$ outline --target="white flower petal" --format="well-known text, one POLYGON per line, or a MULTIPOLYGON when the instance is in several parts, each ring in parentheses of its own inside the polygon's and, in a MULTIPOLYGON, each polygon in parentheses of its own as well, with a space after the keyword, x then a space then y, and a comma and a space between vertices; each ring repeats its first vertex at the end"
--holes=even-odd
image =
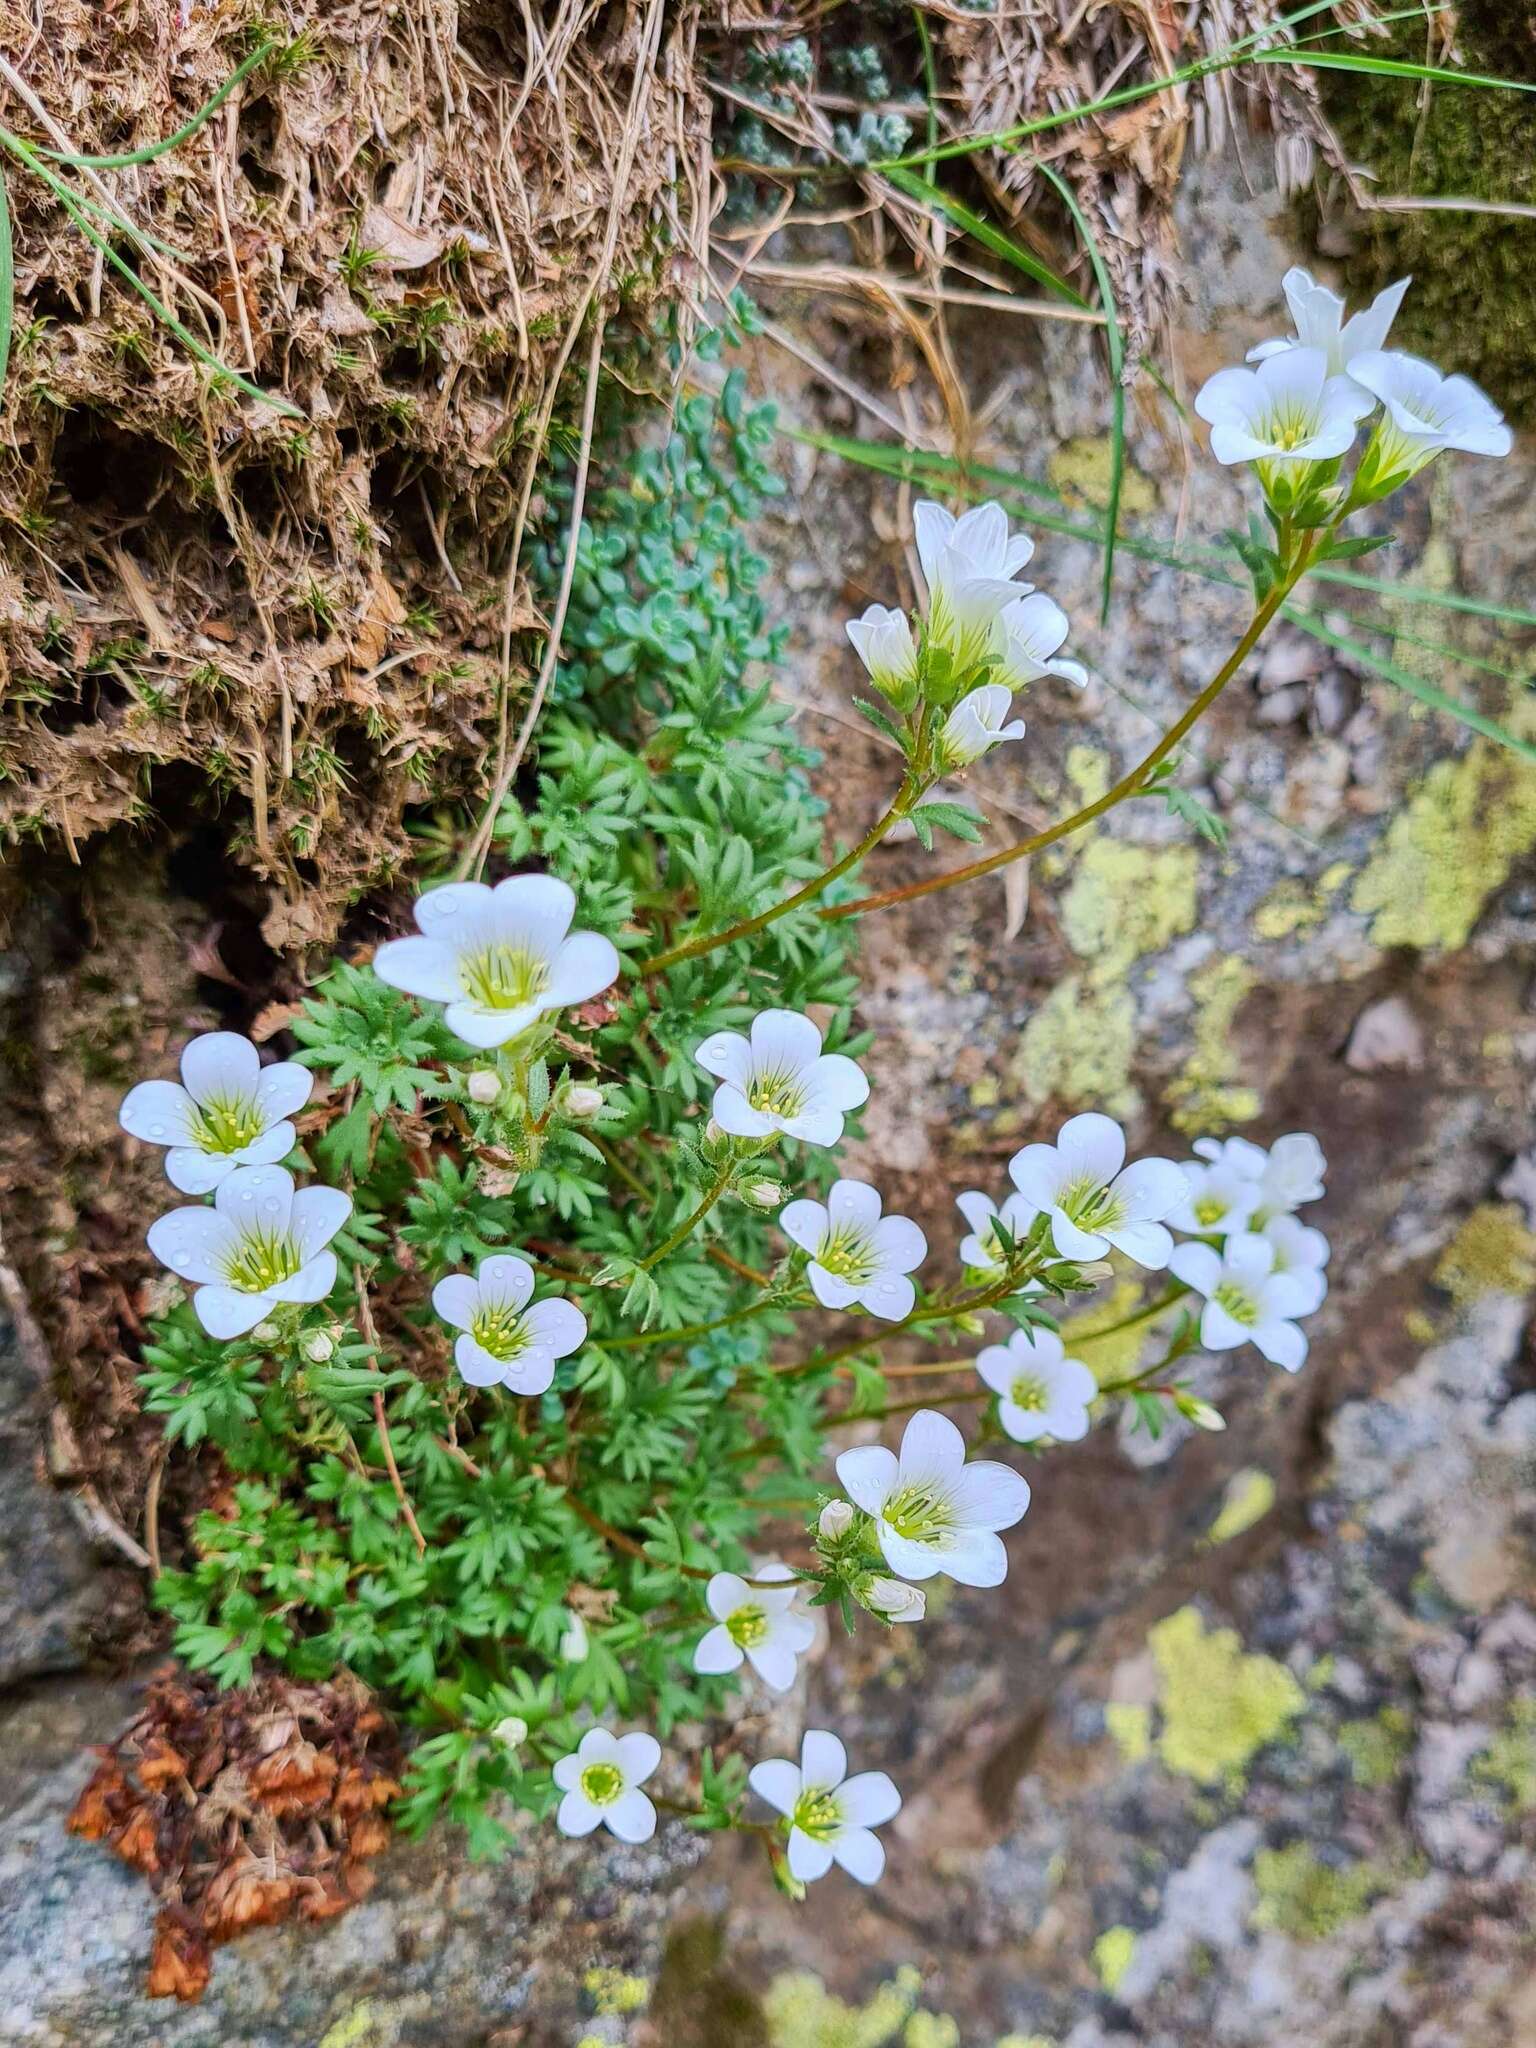
POLYGON ((1031 1491, 1027 1481, 1009 1466, 989 1460, 967 1463, 951 1483, 951 1496, 956 1514, 971 1528, 994 1531, 1014 1526, 1025 1514, 1030 1503, 1031 1491))
POLYGON ((610 1833, 620 1840, 630 1844, 644 1843, 654 1835, 657 1823, 657 1811, 651 1800, 643 1791, 633 1788, 626 1791, 613 1803, 602 1810, 603 1820, 610 1833))
POLYGON ((828 1210, 824 1205, 808 1198, 800 1198, 786 1205, 779 1213, 778 1222, 785 1235, 798 1247, 814 1257, 827 1234, 829 1226, 828 1210))
POLYGON ((862 1290, 844 1278, 835 1275, 813 1262, 807 1269, 806 1275, 813 1294, 821 1305, 835 1311, 843 1311, 861 1299, 862 1290))
POLYGON ((209 1154, 194 1148, 175 1147, 166 1154, 165 1167, 167 1180, 180 1192, 196 1195, 206 1194, 215 1190, 241 1163, 234 1155, 209 1154))
POLYGON ((426 1000, 454 1002, 464 994, 458 956, 449 945, 436 939, 419 936, 411 936, 383 942, 377 949, 372 962, 374 973, 389 985, 426 1000))
POLYGON ((916 1304, 916 1288, 906 1273, 882 1274, 859 1289, 857 1297, 869 1314, 886 1321, 900 1324, 911 1314, 916 1304))
POLYGON ((491 891, 490 926, 499 937, 510 937, 528 944, 530 950, 547 959, 553 957, 568 933, 576 908, 576 897, 569 884, 554 876, 534 873, 506 877, 491 891))
POLYGON ((476 1339, 465 1332, 456 1339, 454 1350, 455 1363, 460 1375, 470 1385, 483 1389, 501 1384, 506 1370, 505 1362, 495 1357, 481 1346, 476 1339))
POLYGON ((289 1227, 307 1261, 331 1241, 348 1220, 353 1206, 351 1197, 341 1190, 313 1183, 295 1192, 291 1199, 289 1227))
POLYGON ((309 1101, 315 1077, 309 1070, 295 1062, 281 1062, 262 1068, 255 1092, 256 1104, 264 1118, 275 1121, 293 1115, 309 1101))
POLYGON ((876 1515, 898 1483, 899 1467, 896 1454, 881 1444, 853 1448, 840 1454, 834 1463, 837 1477, 856 1506, 872 1515, 876 1515))
POLYGON ((237 1245, 238 1235, 234 1224, 215 1210, 194 1206, 178 1208, 153 1221, 146 1236, 152 1254, 182 1279, 190 1283, 223 1284, 228 1260, 237 1245))
POLYGON ((537 1345, 531 1345, 515 1359, 503 1365, 501 1384, 519 1396, 529 1397, 543 1394, 553 1382, 556 1360, 554 1352, 537 1345))
POLYGON ((947 1542, 937 1557, 937 1568, 958 1583, 977 1588, 989 1588, 1002 1584, 1007 1574, 1007 1553, 999 1535, 988 1531, 973 1529, 958 1532, 947 1542))
POLYGON ((480 1306, 479 1288, 468 1274, 456 1273, 444 1277, 435 1284, 431 1296, 433 1308, 442 1320, 457 1330, 467 1331, 473 1322, 480 1306))
POLYGON ((464 1042, 478 1049, 487 1050, 509 1042, 527 1029, 543 1012, 543 1005, 537 1002, 526 1003, 510 1008, 490 1008, 468 1000, 457 1000, 449 1003, 444 1013, 444 1021, 448 1029, 464 1042))
POLYGON ((694 1055, 695 1062, 713 1076, 731 1083, 736 1090, 744 1094, 750 1083, 752 1067, 751 1047, 748 1040, 740 1034, 732 1032, 719 1032, 704 1040, 696 1049, 694 1055))
POLYGON ((649 1731, 642 1730, 628 1733, 616 1739, 615 1757, 629 1785, 643 1784, 659 1766, 662 1754, 659 1742, 649 1731))
POLYGON ((743 1661, 743 1652, 723 1625, 717 1625, 706 1632, 695 1649, 693 1667, 696 1672, 707 1675, 718 1675, 736 1671, 743 1661))
POLYGON ((313 1303, 325 1299, 335 1287, 338 1269, 335 1254, 326 1248, 311 1258, 294 1274, 266 1290, 270 1301, 303 1304, 313 1303))
POLYGON ((801 1794, 803 1782, 801 1772, 796 1764, 786 1759, 773 1759, 760 1762, 752 1767, 747 1777, 751 1788, 771 1806, 786 1817, 792 1814, 801 1794))
POLYGON ((1058 1134, 1057 1147, 1073 1177, 1090 1178, 1104 1186, 1110 1185, 1120 1173, 1125 1161, 1125 1137, 1121 1126, 1112 1119, 1095 1111, 1069 1118, 1058 1134))
POLYGON ((872 1828, 891 1820, 902 1809, 901 1795, 889 1776, 881 1771, 860 1773, 844 1781, 839 1792, 839 1811, 849 1827, 872 1828))
POLYGON ((753 1108, 745 1096, 733 1083, 723 1083, 715 1092, 711 1108, 714 1119, 725 1132, 733 1136, 762 1137, 770 1135, 779 1128, 779 1120, 753 1108))
POLYGON ((582 1838, 594 1832, 603 1821, 604 1809, 595 1806, 578 1788, 566 1792, 557 1811, 556 1824, 561 1834, 573 1838, 582 1838))
POLYGON ((826 1054, 817 1059, 809 1079, 810 1101, 818 1109, 832 1109, 845 1113, 863 1105, 869 1097, 869 1083, 861 1068, 851 1059, 841 1054, 826 1054))
POLYGON ((1222 1263, 1220 1255, 1212 1246, 1196 1243, 1184 1243, 1176 1246, 1168 1261, 1168 1269, 1183 1283, 1202 1295, 1209 1296, 1219 1284, 1222 1263))
POLYGON ((263 1293, 245 1293, 221 1284, 200 1286, 193 1295, 194 1309, 206 1332, 215 1338, 226 1340, 245 1334, 269 1313, 270 1297, 263 1293))
POLYGON ((1162 1270, 1168 1265, 1174 1242, 1169 1231, 1159 1222, 1130 1222, 1105 1231, 1108 1242, 1126 1256, 1149 1270, 1162 1270))
POLYGON ((215 1210, 243 1232, 259 1228, 264 1234, 282 1236, 288 1233, 294 1205, 295 1184, 292 1175, 278 1165, 239 1168, 222 1182, 215 1195, 215 1210))
POLYGON ((936 1481, 947 1485, 962 1469, 965 1459, 964 1438, 952 1420, 940 1411, 924 1409, 912 1415, 904 1431, 899 1457, 901 1485, 905 1486, 936 1481))
POLYGON ((832 1850, 829 1845, 808 1835, 797 1826, 790 1830, 787 1848, 787 1860, 792 1875, 802 1883, 813 1882, 826 1874, 832 1863, 832 1850))
POLYGON ((900 1214, 883 1217, 876 1225, 873 1234, 874 1249, 883 1267, 892 1272, 906 1274, 916 1269, 926 1257, 928 1249, 925 1234, 914 1221, 900 1214))
POLYGON ((476 1267, 475 1284, 482 1301, 489 1307, 517 1312, 523 1309, 533 1294, 535 1277, 531 1265, 516 1254, 498 1253, 482 1258, 476 1267))
POLYGON ((757 1674, 770 1689, 780 1693, 786 1692, 794 1685, 797 1663, 795 1650, 787 1643, 770 1636, 760 1643, 749 1648, 746 1653, 747 1659, 757 1674))
POLYGON ((1008 1170, 1017 1192, 1038 1212, 1051 1210, 1068 1174, 1055 1146, 1042 1143, 1033 1143, 1024 1147, 1010 1159, 1008 1170))
POLYGON ((937 1546, 922 1543, 903 1537, 888 1524, 881 1522, 876 1526, 880 1548, 893 1573, 900 1578, 921 1582, 933 1577, 946 1567, 937 1546))
POLYGON ((524 1324, 533 1345, 554 1358, 563 1358, 577 1351, 586 1340, 588 1325, 585 1315, 569 1300, 556 1296, 531 1304, 524 1314, 524 1324))
POLYGON ((1308 1338, 1294 1323, 1276 1320, 1260 1324, 1251 1333, 1252 1341, 1266 1359, 1289 1372, 1297 1372, 1305 1361, 1308 1350, 1308 1338))
POLYGON ((185 1046, 180 1063, 182 1078, 188 1092, 199 1103, 230 1101, 246 1102, 254 1097, 260 1077, 260 1059, 255 1047, 249 1039, 231 1032, 215 1032, 197 1036, 185 1046))
POLYGON ((455 945, 468 929, 481 926, 490 912, 492 889, 483 882, 454 882, 437 886, 422 893, 414 904, 414 915, 419 931, 428 937, 455 945))
POLYGON ((196 1145, 195 1104, 188 1092, 179 1084, 165 1080, 149 1080, 138 1084, 129 1091, 119 1109, 119 1120, 123 1129, 141 1141, 164 1146, 190 1147, 196 1145))
POLYGON ((882 1203, 880 1195, 872 1185, 857 1179, 839 1179, 833 1186, 828 1196, 826 1213, 835 1227, 842 1228, 850 1226, 872 1232, 881 1220, 882 1203))
POLYGON ((885 1868, 885 1850, 878 1836, 865 1827, 852 1826, 844 1829, 830 1845, 833 1858, 850 1876, 867 1885, 877 1882, 885 1868))
POLYGON ((800 1767, 805 1786, 832 1791, 842 1784, 847 1774, 847 1755, 841 1740, 831 1730, 807 1729, 804 1733, 801 1746, 800 1767))
POLYGON ((822 1039, 820 1031, 808 1017, 796 1012, 771 1008, 757 1014, 751 1025, 751 1051, 754 1071, 785 1069, 797 1074, 814 1065, 821 1055, 822 1039))
POLYGON ((561 944, 552 964, 549 983, 542 1000, 545 1007, 567 1007, 584 1002, 608 988, 617 979, 620 969, 619 954, 609 939, 593 932, 576 932, 561 944))

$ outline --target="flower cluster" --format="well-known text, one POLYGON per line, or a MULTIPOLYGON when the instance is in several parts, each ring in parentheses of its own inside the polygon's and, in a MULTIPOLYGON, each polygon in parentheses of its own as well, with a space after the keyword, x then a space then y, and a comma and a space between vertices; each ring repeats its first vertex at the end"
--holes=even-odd
POLYGON ((847 624, 847 634, 877 690, 908 720, 901 736, 919 786, 973 764, 999 743, 1024 737, 1024 721, 1008 718, 1014 693, 1050 675, 1081 686, 1087 679, 1082 665, 1059 655, 1070 630, 1065 613, 1048 595, 1017 579, 1034 552, 1030 538, 1010 530, 1003 507, 989 502, 956 517, 935 503, 923 500, 914 510, 917 549, 928 602, 916 616, 877 604, 847 624))
POLYGON ((1254 368, 1225 368, 1209 378, 1197 396, 1194 409, 1211 425, 1211 453, 1223 464, 1253 462, 1273 510, 1303 519, 1361 508, 1388 496, 1448 448, 1495 457, 1509 454, 1513 438, 1493 403, 1464 376, 1446 375, 1421 358, 1385 348, 1389 330, 1411 280, 1401 280, 1380 294, 1371 307, 1346 319, 1345 302, 1295 267, 1282 280, 1296 333, 1259 344, 1248 357, 1254 368), (1378 417, 1347 494, 1333 490, 1341 461, 1355 441, 1359 423, 1374 412, 1378 417))

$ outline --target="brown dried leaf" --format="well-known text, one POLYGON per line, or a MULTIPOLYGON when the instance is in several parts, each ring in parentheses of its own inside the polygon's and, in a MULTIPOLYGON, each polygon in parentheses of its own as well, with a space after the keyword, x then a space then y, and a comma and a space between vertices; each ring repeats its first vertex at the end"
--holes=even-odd
POLYGON ((211 1970, 211 1949, 205 1937, 163 1914, 157 1919, 148 1980, 146 1988, 150 1997, 175 1997, 179 2002, 190 2003, 200 1999, 207 1987, 211 1970))

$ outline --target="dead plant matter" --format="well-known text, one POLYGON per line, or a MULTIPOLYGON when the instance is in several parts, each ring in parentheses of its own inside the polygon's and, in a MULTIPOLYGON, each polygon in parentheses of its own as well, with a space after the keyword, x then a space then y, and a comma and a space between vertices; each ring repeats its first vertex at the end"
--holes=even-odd
POLYGON ((335 1917, 367 1893, 374 1879, 368 1865, 390 1838, 384 1809, 397 1792, 399 1753, 391 1727, 363 1686, 347 1673, 328 1684, 300 1685, 280 1676, 259 1677, 249 1686, 221 1692, 212 1680, 168 1669, 151 1682, 140 1716, 107 1748, 68 1821, 72 1832, 102 1842, 147 1879, 159 1902, 148 1983, 149 1994, 193 2002, 207 1988, 213 1949, 250 1928, 296 1918, 317 1921, 335 1917))
POLYGON ((0 410, 0 833, 79 845, 115 821, 147 821, 167 798, 222 809, 235 856, 279 887, 267 934, 279 947, 330 936, 340 906, 398 863, 410 804, 479 792, 513 700, 527 693, 523 635, 538 624, 519 571, 545 442, 569 438, 574 400, 558 384, 582 317, 644 316, 688 264, 705 111, 692 72, 693 7, 668 8, 656 34, 646 6, 493 5, 490 0, 427 0, 409 10, 365 0, 317 11, 232 0, 215 9, 146 0, 119 9, 63 0, 10 12, 0 34, 0 122, 31 145, 121 155, 177 132, 264 38, 276 46, 195 134, 153 162, 78 173, 167 252, 122 249, 169 309, 225 363, 303 413, 299 421, 209 378, 34 174, 7 163, 16 241, 16 337, 0 410))

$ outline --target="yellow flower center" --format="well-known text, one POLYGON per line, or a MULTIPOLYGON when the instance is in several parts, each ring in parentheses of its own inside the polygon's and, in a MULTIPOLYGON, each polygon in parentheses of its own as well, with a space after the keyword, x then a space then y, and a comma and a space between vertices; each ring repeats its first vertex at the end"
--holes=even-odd
POLYGON ((597 1762, 587 1766, 582 1770, 579 1781, 582 1792, 592 1805, 602 1806, 614 1803, 624 1791, 623 1774, 617 1765, 610 1762, 597 1762))
POLYGON ((1010 1398, 1015 1405, 1027 1412, 1040 1413, 1047 1407, 1048 1391, 1044 1383, 1036 1374, 1024 1373, 1014 1380, 1010 1389, 1010 1398))
POLYGON ((897 1534, 907 1540, 918 1542, 935 1542, 947 1535, 953 1526, 950 1505, 946 1497, 930 1486, 913 1484, 899 1490, 888 1499, 882 1511, 882 1517, 897 1534))
POLYGON ((252 1232, 242 1237, 225 1264, 227 1284, 242 1292, 264 1292, 295 1275, 305 1263, 301 1249, 290 1234, 252 1232))
POLYGON ((461 959, 460 976, 466 997, 482 1007, 494 1010, 517 1009, 535 1001, 547 990, 550 977, 548 961, 524 947, 495 942, 461 959))
POLYGON ((767 1615, 760 1607, 748 1605, 735 1610, 728 1618, 725 1624, 728 1633, 735 1644, 743 1650, 759 1646, 766 1638, 768 1631, 767 1615))
POLYGON ((1226 1280, 1218 1286, 1210 1298, 1230 1316, 1232 1320, 1246 1327, 1255 1326, 1259 1319, 1258 1304, 1251 1293, 1236 1282, 1226 1280))
POLYGON ((522 1311, 509 1304, 481 1305, 471 1324, 469 1333, 479 1345, 492 1356, 504 1362, 514 1359, 527 1347, 528 1339, 522 1311))
POLYGON ((746 1094, 752 1108, 764 1114, 785 1118, 797 1116, 804 1108, 805 1088, 799 1075, 788 1068, 764 1069, 753 1076, 746 1094))
POLYGON ((253 1098, 221 1097, 199 1104, 193 1118, 195 1141, 199 1148, 208 1153, 227 1154, 239 1151, 259 1137, 266 1126, 253 1098))
POLYGON ((833 1838, 841 1831, 843 1820, 835 1793, 818 1788, 808 1788, 800 1795, 791 1818, 792 1824, 814 1839, 825 1840, 833 1838))
POLYGON ((871 1240, 867 1234, 855 1228, 829 1231, 815 1252, 815 1263, 828 1273, 852 1285, 863 1285, 873 1278, 876 1270, 871 1240))

